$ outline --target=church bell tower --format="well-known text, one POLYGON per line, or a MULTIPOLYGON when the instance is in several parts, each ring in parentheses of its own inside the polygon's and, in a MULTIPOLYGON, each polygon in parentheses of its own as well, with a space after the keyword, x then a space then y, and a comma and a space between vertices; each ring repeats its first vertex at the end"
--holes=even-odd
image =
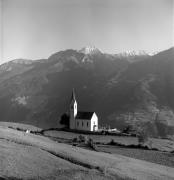
POLYGON ((75 119, 77 114, 77 103, 75 95, 75 92, 73 88, 70 104, 70 129, 75 129, 76 127, 76 123, 75 119))

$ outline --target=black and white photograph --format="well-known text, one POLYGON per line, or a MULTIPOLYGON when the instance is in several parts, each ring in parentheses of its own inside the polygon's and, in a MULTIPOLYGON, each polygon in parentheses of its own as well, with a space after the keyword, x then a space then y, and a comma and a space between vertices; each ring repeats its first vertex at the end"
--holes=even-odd
POLYGON ((174 0, 0 0, 0 180, 174 180, 174 0))

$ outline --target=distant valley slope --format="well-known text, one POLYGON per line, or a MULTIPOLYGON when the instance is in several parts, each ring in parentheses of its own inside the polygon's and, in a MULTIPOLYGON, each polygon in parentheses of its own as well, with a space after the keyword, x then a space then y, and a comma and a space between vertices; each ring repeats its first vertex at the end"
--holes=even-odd
POLYGON ((97 49, 82 49, 81 51, 71 50, 61 51, 52 55, 47 59, 34 61, 30 60, 19 59, 8 62, 0 66, 0 121, 6 121, 26 123, 35 125, 44 128, 59 126, 59 122, 61 114, 68 111, 71 92, 72 88, 75 88, 78 102, 78 108, 82 110, 91 111, 96 111, 99 117, 100 125, 108 125, 122 129, 131 124, 135 128, 144 126, 150 135, 163 137, 174 134, 174 78, 173 74, 174 70, 174 48, 171 49, 161 52, 153 56, 144 53, 138 54, 123 55, 118 54, 112 55, 108 54, 104 54, 97 49))

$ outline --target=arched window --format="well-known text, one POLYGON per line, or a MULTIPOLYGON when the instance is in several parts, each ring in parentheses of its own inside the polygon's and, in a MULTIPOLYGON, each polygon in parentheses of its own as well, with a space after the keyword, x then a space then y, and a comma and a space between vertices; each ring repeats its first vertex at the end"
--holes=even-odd
POLYGON ((82 128, 83 126, 83 120, 82 122, 82 128))
POLYGON ((88 121, 87 123, 87 128, 88 126, 88 121))

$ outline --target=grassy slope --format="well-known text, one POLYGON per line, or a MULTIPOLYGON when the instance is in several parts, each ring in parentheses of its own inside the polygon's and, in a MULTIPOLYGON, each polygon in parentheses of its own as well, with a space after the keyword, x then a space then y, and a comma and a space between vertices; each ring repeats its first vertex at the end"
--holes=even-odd
POLYGON ((56 158, 51 154, 35 147, 18 144, 4 140, 0 140, 0 158, 2 162, 1 163, 0 174, 10 177, 27 178, 42 178, 48 178, 53 177, 58 174, 58 172, 69 170, 82 170, 84 169, 79 166, 77 166, 70 163, 69 162, 59 158, 56 158))
MULTIPOLYGON (((169 153, 174 150, 174 141, 169 140, 165 139, 156 139, 152 138, 146 143, 150 148, 150 146, 159 150, 160 151, 151 150, 147 150, 128 147, 122 147, 114 145, 115 146, 108 145, 104 145, 112 141, 113 140, 117 143, 125 145, 137 145, 139 140, 135 137, 112 136, 107 135, 89 135, 94 141, 98 143, 97 146, 97 151, 110 153, 113 154, 118 154, 133 158, 139 159, 142 160, 167 166, 174 167, 174 157, 172 153, 169 153)), ((69 143, 74 138, 79 136, 79 134, 77 133, 68 132, 62 131, 58 131, 48 130, 50 131, 45 131, 44 134, 51 137, 57 141, 60 142, 69 143)))
POLYGON ((67 161, 60 158, 57 158, 53 155, 49 153, 38 148, 27 146, 21 145, 14 143, 8 142, 4 140, 1 140, 0 143, 1 143, 0 148, 0 158, 1 162, 0 171, 0 176, 5 177, 3 178, 9 179, 10 178, 14 180, 14 178, 19 179, 43 179, 47 180, 54 179, 73 179, 71 180, 76 179, 79 177, 81 177, 88 180, 89 179, 112 179, 108 177, 106 177, 94 171, 89 170, 80 166, 73 164, 67 161))
POLYGON ((172 167, 174 168, 174 155, 171 153, 157 151, 151 150, 147 150, 134 148, 122 147, 114 145, 115 146, 109 145, 97 145, 97 150, 101 152, 105 152, 113 154, 118 154, 129 157, 137 159, 144 160, 150 162, 159 164, 172 167))
MULTIPOLYGON (((119 155, 112 155, 104 153, 95 152, 75 147, 69 145, 56 143, 53 141, 45 137, 28 134, 14 130, 6 128, 0 128, 0 134, 1 142, 7 139, 10 143, 14 143, 21 144, 25 147, 22 148, 28 148, 28 146, 31 148, 37 148, 37 149, 41 155, 42 153, 41 151, 52 154, 55 158, 60 157, 58 158, 64 159, 74 164, 76 164, 104 172, 106 174, 111 174, 117 176, 129 177, 139 179, 174 179, 174 168, 159 165, 151 163, 145 161, 137 160, 119 155)), ((2 175, 6 175, 2 171, 2 166, 0 171, 2 175)), ((43 158, 39 158, 35 160, 37 162, 43 158)), ((0 160, 5 161, 3 157, 0 160)), ((28 167, 22 166, 26 169, 28 167)), ((64 160, 62 163, 66 163, 64 160)), ((60 166, 64 168, 64 165, 60 166)), ((5 158, 7 157, 9 156, 5 156, 5 158)), ((10 164, 12 160, 11 158, 10 164)))
POLYGON ((23 130, 28 130, 26 129, 33 131, 39 131, 42 129, 35 126, 27 124, 18 123, 8 122, 0 122, 0 126, 6 127, 10 127, 15 129, 18 128, 19 128, 23 130))

